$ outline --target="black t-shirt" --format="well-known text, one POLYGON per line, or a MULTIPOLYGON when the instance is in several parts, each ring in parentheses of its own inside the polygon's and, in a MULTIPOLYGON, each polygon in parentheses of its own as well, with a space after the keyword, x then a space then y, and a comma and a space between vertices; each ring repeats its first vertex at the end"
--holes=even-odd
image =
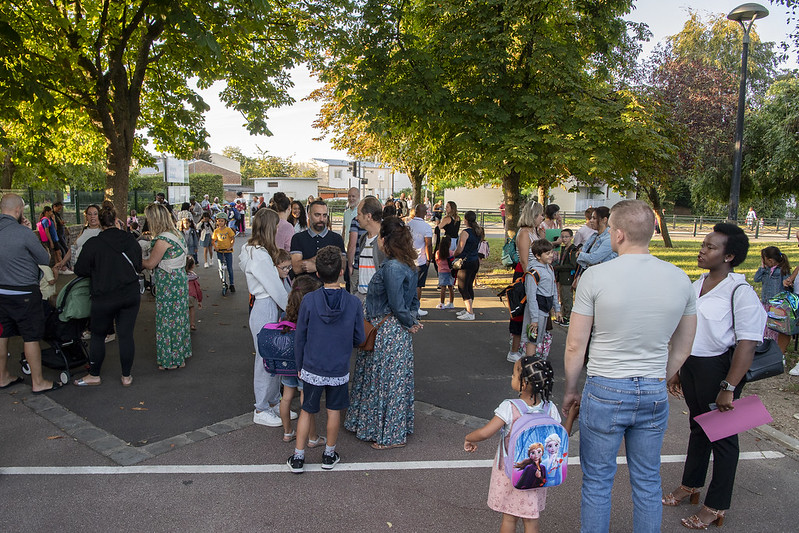
POLYGON ((292 237, 290 249, 292 254, 302 253, 302 260, 309 259, 315 257, 320 249, 330 245, 335 246, 341 249, 342 253, 345 253, 345 249, 343 239, 341 235, 327 229, 322 233, 318 235, 312 234, 310 229, 296 234, 292 237))

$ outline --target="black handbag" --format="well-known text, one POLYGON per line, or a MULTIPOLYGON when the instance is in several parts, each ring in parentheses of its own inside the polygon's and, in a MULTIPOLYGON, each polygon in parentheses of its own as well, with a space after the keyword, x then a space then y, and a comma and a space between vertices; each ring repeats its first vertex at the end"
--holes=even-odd
MULTIPOLYGON (((753 360, 745 376, 745 381, 748 383, 779 375, 784 372, 785 362, 785 357, 778 345, 773 339, 765 339, 756 345, 753 360)), ((740 287, 749 284, 740 284, 733 290, 731 299, 733 333, 735 329, 734 300, 734 295, 736 290, 740 287)), ((735 347, 734 345, 729 351, 730 357, 732 357, 735 347)))

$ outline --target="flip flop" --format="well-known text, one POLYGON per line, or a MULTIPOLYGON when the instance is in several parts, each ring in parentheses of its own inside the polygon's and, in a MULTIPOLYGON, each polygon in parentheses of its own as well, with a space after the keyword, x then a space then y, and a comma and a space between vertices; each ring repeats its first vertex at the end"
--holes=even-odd
POLYGON ((102 381, 94 382, 88 382, 83 379, 85 378, 81 378, 73 381, 73 385, 76 386, 80 387, 97 386, 101 385, 102 381))
POLYGON ((318 436, 318 438, 314 440, 310 440, 309 438, 307 446, 309 448, 314 448, 325 445, 327 441, 325 436, 318 436))
POLYGON ((14 386, 15 385, 19 384, 24 382, 24 379, 20 377, 15 377, 17 378, 13 380, 6 385, 4 386, 0 386, 0 389, 6 389, 14 386))
POLYGON ((36 395, 48 393, 62 388, 63 386, 60 382, 56 382, 54 381, 51 388, 42 390, 40 391, 32 391, 32 394, 36 395))
POLYGON ((382 445, 375 442, 371 444, 371 447, 376 450, 385 450, 397 448, 402 448, 406 446, 406 443, 395 444, 391 445, 382 445))

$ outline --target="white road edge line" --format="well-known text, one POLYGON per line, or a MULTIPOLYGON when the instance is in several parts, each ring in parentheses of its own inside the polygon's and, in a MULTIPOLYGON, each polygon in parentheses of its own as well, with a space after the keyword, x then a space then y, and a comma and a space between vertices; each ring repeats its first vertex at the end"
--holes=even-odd
MULTIPOLYGON (((288 473, 288 467, 284 464, 271 464, 267 465, 156 465, 134 466, 83 466, 61 467, 0 467, 0 475, 130 475, 153 474, 223 474, 246 473, 288 473)), ((352 472, 357 471, 402 470, 427 470, 469 468, 490 468, 494 460, 457 460, 453 461, 422 461, 341 463, 337 465, 335 471, 352 472)), ((782 453, 774 451, 761 451, 757 452, 741 452, 739 460, 754 460, 777 459, 785 457, 782 453)), ((665 455, 661 457, 661 463, 683 463, 686 455, 665 455)), ((305 464, 305 470, 309 472, 323 471, 319 464, 305 464)), ((574 465, 579 465, 579 457, 570 457, 568 463, 574 465)), ((617 459, 617 464, 626 464, 626 457, 620 455, 617 459)))

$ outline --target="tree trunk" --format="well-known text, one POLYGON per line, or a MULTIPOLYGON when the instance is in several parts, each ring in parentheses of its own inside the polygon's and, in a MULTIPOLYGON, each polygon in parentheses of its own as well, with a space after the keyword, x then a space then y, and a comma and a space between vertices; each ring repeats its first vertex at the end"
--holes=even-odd
POLYGON ((413 209, 417 205, 423 203, 422 192, 422 183, 425 176, 424 172, 417 168, 411 168, 409 171, 409 176, 411 179, 413 190, 413 209))
POLYGON ((668 228, 663 212, 664 211, 658 190, 653 187, 648 187, 646 190, 647 194, 654 211, 657 222, 660 228, 662 239, 666 248, 673 248, 673 244, 669 235, 668 228))
POLYGON ((105 198, 113 203, 119 219, 125 220, 128 210, 129 174, 132 155, 132 147, 121 147, 115 152, 112 147, 115 143, 118 146, 125 144, 118 142, 109 144, 107 151, 108 162, 107 160, 105 198))
POLYGON ((542 204, 545 208, 548 204, 549 196, 549 182, 546 180, 540 180, 538 186, 538 202, 542 204))
POLYGON ((13 149, 3 149, 3 161, 2 174, 0 177, 0 189, 12 189, 13 177, 16 167, 16 166, 12 159, 13 149))
POLYGON ((503 177, 502 182, 504 194, 505 210, 505 236, 513 238, 516 234, 520 212, 522 207, 520 193, 520 174, 513 169, 509 174, 503 177))

